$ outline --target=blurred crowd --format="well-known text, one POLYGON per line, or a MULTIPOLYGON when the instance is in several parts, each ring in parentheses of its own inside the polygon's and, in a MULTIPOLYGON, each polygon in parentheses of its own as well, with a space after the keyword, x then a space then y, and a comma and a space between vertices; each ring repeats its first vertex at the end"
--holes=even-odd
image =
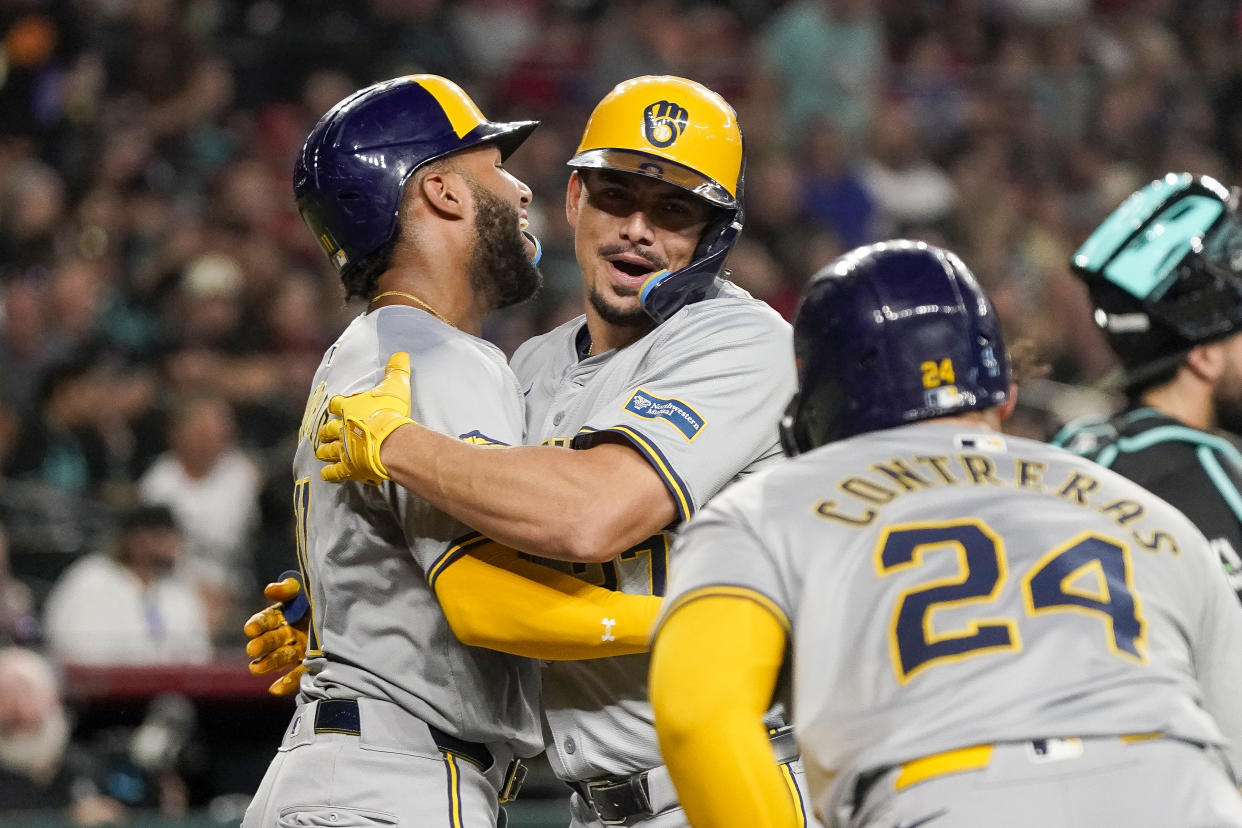
MULTIPOLYGON (((994 297, 1010 339, 1023 339, 1029 391, 1021 429, 1041 437, 1082 407, 1108 401, 1090 392, 1114 366, 1066 261, 1091 228, 1130 191, 1169 169, 1213 175, 1229 185, 1242 179, 1242 3, 1229 0, 421 0, 0 0, 0 474, 0 643, 33 649, 56 661, 111 663, 202 661, 238 648, 240 620, 256 601, 256 587, 294 564, 290 462, 310 379, 324 349, 360 308, 346 305, 338 279, 294 210, 290 177, 293 155, 316 118, 357 86, 403 73, 432 72, 455 79, 493 119, 541 119, 543 125, 506 166, 533 188, 532 228, 545 243, 545 288, 536 300, 498 314, 485 334, 506 350, 580 311, 580 280, 562 207, 568 160, 594 103, 618 81, 640 74, 676 74, 706 83, 735 105, 746 141, 745 230, 729 261, 735 280, 789 317, 804 280, 836 255, 858 244, 899 235, 926 239, 958 251, 994 297)), ((0 715, 0 744, 22 720, 0 715)))

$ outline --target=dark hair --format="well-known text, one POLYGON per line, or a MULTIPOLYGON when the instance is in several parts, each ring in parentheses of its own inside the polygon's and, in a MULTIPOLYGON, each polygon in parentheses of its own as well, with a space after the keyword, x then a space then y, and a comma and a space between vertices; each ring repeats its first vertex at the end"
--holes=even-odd
POLYGON ((64 387, 85 377, 101 364, 98 358, 86 353, 79 353, 52 365, 44 374, 36 390, 36 401, 40 407, 46 405, 54 395, 64 387))
POLYGON ((142 529, 177 529, 178 526, 172 512, 167 506, 160 504, 145 504, 133 508, 123 515, 120 522, 120 529, 124 533, 142 529))
POLYGON ((438 158, 413 169, 404 183, 398 209, 398 220, 391 238, 375 251, 346 267, 341 273, 341 280, 346 290, 345 301, 357 297, 369 300, 377 291, 378 279, 390 267, 393 254, 403 235, 403 224, 400 218, 413 192, 409 185, 415 178, 417 173, 429 170, 452 170, 451 154, 448 158, 438 158))
POLYGON ((1137 370, 1128 374, 1124 379, 1124 393, 1129 403, 1137 403, 1147 391, 1164 385, 1175 379, 1185 361, 1188 351, 1168 356, 1145 366, 1145 370, 1137 370))
POLYGON ((341 279, 346 291, 345 297, 346 301, 356 297, 369 299, 375 294, 379 277, 389 268, 399 232, 381 247, 369 255, 357 261, 341 272, 341 279))

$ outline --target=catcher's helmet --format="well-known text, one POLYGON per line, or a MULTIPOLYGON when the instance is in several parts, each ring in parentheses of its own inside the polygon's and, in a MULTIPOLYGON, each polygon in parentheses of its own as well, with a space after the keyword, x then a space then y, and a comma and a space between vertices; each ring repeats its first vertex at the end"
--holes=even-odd
POLYGON ((817 273, 803 295, 794 322, 794 346, 798 364, 798 390, 786 409, 780 428, 783 448, 790 457, 842 438, 925 419, 995 406, 1009 398, 1010 370, 995 311, 971 273, 955 254, 920 242, 898 240, 859 248, 842 256, 817 273))
POLYGON ((674 272, 662 271, 652 274, 639 292, 644 309, 659 324, 685 305, 704 298, 742 228, 744 218, 741 203, 743 176, 742 137, 733 108, 716 93, 693 81, 670 76, 643 76, 620 83, 598 104, 589 119, 581 141, 568 165, 576 169, 608 169, 648 176, 686 189, 719 209, 704 233, 689 265, 674 272))
POLYGON ((1212 178, 1170 173, 1133 193, 1100 224, 1072 257, 1072 269, 1085 282, 1096 310, 1096 322, 1106 331, 1126 373, 1124 382, 1129 389, 1144 385, 1179 364, 1194 346, 1226 337, 1242 328, 1242 226, 1238 219, 1238 197, 1212 178))
POLYGON ((308 136, 295 163, 293 181, 298 210, 338 270, 343 273, 380 249, 395 234, 403 187, 416 168, 454 152, 488 142, 495 143, 505 158, 539 125, 536 121, 501 123, 488 121, 467 94, 453 82, 435 75, 411 75, 373 84, 343 99, 321 118, 308 136))

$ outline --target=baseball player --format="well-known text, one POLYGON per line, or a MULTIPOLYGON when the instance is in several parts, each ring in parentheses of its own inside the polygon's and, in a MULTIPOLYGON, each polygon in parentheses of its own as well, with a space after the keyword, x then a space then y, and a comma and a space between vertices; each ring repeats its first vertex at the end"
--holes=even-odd
POLYGON ((443 78, 416 74, 367 87, 339 103, 314 126, 295 165, 294 188, 302 217, 340 271, 347 295, 367 298, 368 305, 328 350, 315 376, 294 461, 297 549, 309 604, 307 668, 297 712, 244 820, 247 828, 298 825, 402 825, 495 826, 500 818, 498 798, 511 793, 521 766, 510 761, 544 749, 538 714, 539 666, 533 659, 591 657, 644 651, 658 599, 604 591, 500 549, 425 501, 397 486, 329 485, 320 479, 315 434, 330 413, 350 418, 352 408, 339 397, 380 383, 365 395, 404 417, 411 412, 410 352, 420 361, 413 378, 419 420, 456 438, 483 445, 518 444, 524 435, 520 390, 500 350, 478 337, 486 313, 529 296, 540 281, 519 228, 531 192, 501 166, 537 123, 488 122, 460 88, 443 78))
MULTIPOLYGON (((742 143, 735 113, 722 98, 699 84, 679 78, 648 76, 621 83, 596 106, 572 160, 566 207, 584 280, 585 314, 519 347, 512 362, 525 398, 529 446, 495 449, 474 447, 413 422, 377 434, 360 413, 380 406, 358 399, 359 419, 326 425, 320 453, 326 479, 390 478, 489 537, 542 559, 556 559, 581 580, 639 595, 664 595, 669 543, 676 528, 725 485, 780 456, 773 422, 793 387, 789 327, 773 310, 718 275, 741 228, 742 143)), ((573 790, 572 825, 686 825, 657 746, 646 688, 648 658, 634 655, 545 667, 543 701, 551 767, 573 790)), ((774 714, 768 758, 797 803, 799 770, 791 734, 774 714)))
POLYGON ((1213 431, 1223 423, 1235 428, 1242 422, 1242 227, 1238 220, 1238 189, 1228 190, 1211 178, 1171 173, 1135 192, 1094 231, 1072 258, 1072 269, 1087 285, 1099 322, 1122 364, 1127 402, 1122 411, 1103 421, 1095 417, 1071 423, 1052 440, 1134 480, 1182 510, 1210 540, 1235 591, 1242 596, 1242 456, 1232 443, 1213 431))
POLYGON ((1242 618, 1203 535, 1175 509, 1127 479, 1062 449, 1001 434, 1000 422, 1013 408, 1008 363, 993 309, 967 268, 951 252, 900 240, 852 251, 816 274, 793 323, 799 387, 781 424, 783 445, 793 459, 729 488, 711 503, 683 532, 652 654, 651 692, 664 756, 695 827, 796 825, 788 794, 769 766, 761 719, 788 647, 792 647, 793 717, 816 813, 831 826, 921 826, 1242 826, 1242 801, 1234 769, 1242 767, 1242 717, 1233 701, 1242 673, 1242 618))

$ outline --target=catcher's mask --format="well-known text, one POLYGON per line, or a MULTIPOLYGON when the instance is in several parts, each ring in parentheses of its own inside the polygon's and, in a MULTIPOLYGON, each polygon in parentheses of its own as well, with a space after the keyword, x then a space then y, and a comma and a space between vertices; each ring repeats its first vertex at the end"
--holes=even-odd
POLYGON ((1170 173, 1133 193, 1094 230, 1071 259, 1072 270, 1085 282, 1095 308, 1095 321, 1105 330, 1125 372, 1124 385, 1129 389, 1143 386, 1181 363, 1194 346, 1224 338, 1242 328, 1242 227, 1238 219, 1238 189, 1230 191, 1212 178, 1170 173))
POLYGON ((930 418, 989 408, 1004 402, 1009 395, 1010 367, 994 309, 968 268, 951 252, 919 242, 900 240, 866 246, 847 253, 818 272, 805 291, 793 323, 798 386, 779 427, 784 452, 791 457, 835 440, 930 418))
POLYGON ((452 153, 492 141, 506 159, 539 124, 535 120, 505 123, 488 121, 468 95, 454 83, 437 75, 409 75, 371 85, 345 98, 322 117, 309 134, 295 162, 293 181, 298 208, 302 217, 339 272, 343 274, 388 243, 396 231, 402 190, 411 175, 422 165, 452 153))
POLYGON ((568 166, 577 169, 607 169, 641 175, 665 181, 690 192, 715 207, 715 216, 704 232, 689 265, 673 272, 663 270, 650 275, 639 292, 645 312, 658 324, 685 305, 705 298, 744 224, 742 205, 743 163, 742 137, 734 110, 720 96, 696 82, 671 76, 644 76, 620 83, 598 104, 589 119, 581 141, 568 166))

